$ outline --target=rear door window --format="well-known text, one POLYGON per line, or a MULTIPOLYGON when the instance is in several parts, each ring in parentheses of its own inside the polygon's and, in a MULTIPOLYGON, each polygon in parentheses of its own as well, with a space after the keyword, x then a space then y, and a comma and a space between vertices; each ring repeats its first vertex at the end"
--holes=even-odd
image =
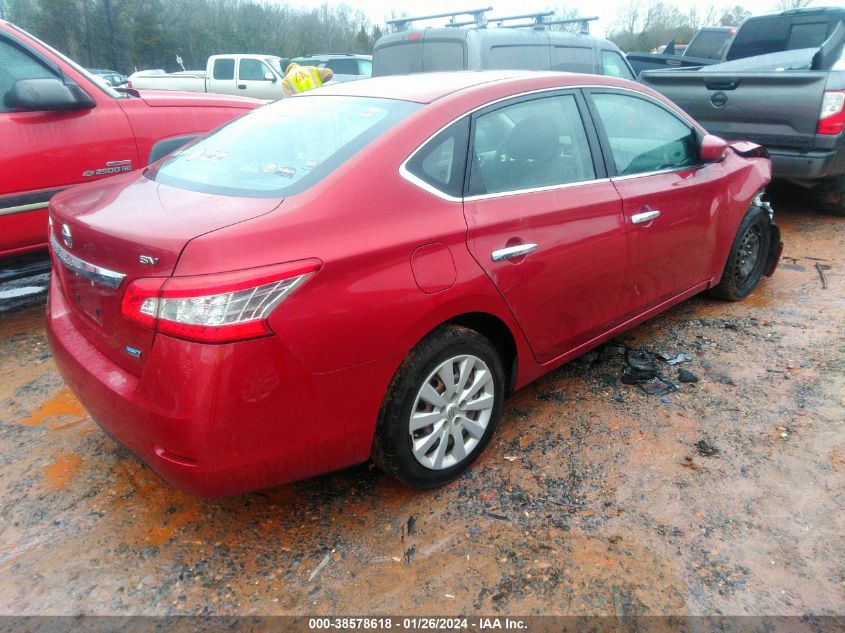
POLYGON ((222 80, 234 80, 235 62, 234 58, 221 58, 215 60, 213 68, 213 79, 222 80))
POLYGON ((595 179, 595 171, 583 122, 574 95, 569 94, 536 98, 511 104, 479 116, 475 121, 468 195, 492 194, 548 187, 595 179))

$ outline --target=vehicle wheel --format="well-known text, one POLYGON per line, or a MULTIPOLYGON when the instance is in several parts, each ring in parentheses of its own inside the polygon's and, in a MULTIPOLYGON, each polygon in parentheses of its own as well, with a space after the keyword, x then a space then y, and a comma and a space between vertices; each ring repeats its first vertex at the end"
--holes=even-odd
POLYGON ((406 484, 419 488, 432 488, 453 480, 473 462, 490 440, 500 417, 505 388, 504 370, 498 353, 488 339, 473 330, 458 325, 448 325, 437 329, 419 343, 405 360, 395 375, 382 404, 373 444, 373 460, 384 470, 406 484))
POLYGON ((720 281, 710 292, 713 296, 730 301, 737 301, 749 295, 758 282, 764 271, 771 242, 771 221, 767 211, 759 207, 751 207, 740 224, 720 281))

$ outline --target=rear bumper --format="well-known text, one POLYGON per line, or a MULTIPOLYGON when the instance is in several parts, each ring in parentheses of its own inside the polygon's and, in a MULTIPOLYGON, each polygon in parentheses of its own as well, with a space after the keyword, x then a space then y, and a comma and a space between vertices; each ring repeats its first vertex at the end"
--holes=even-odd
POLYGON ((818 180, 830 176, 835 176, 845 170, 845 160, 839 158, 839 152, 835 151, 803 152, 769 148, 770 158, 772 162, 773 177, 794 180, 818 180))
POLYGON ((54 277, 47 307, 48 334, 56 362, 66 381, 99 425, 172 485, 193 494, 212 497, 231 495, 276 485, 360 463, 369 457, 376 417, 392 373, 389 361, 378 361, 324 374, 312 374, 303 368, 276 336, 231 344, 205 345, 157 335, 140 378, 120 368, 98 351, 76 328, 54 277))

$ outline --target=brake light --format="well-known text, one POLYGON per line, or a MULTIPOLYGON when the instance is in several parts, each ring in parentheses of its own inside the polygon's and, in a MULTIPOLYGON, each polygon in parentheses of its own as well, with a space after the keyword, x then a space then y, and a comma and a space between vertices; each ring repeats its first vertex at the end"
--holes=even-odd
POLYGON ((836 135, 841 133, 845 127, 845 91, 829 91, 824 93, 820 111, 819 119, 817 129, 817 134, 832 135, 836 135))
POLYGON ((273 333, 266 321, 273 309, 315 273, 321 265, 318 260, 306 260, 282 265, 217 274, 188 277, 136 279, 129 284, 124 294, 121 311, 123 316, 149 329, 181 338, 204 342, 228 342, 264 336, 273 333))

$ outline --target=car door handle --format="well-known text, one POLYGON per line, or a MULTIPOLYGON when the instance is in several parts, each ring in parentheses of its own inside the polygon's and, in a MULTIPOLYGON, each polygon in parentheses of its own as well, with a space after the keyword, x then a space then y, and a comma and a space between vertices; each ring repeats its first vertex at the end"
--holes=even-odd
POLYGON ((662 214, 659 210, 648 210, 631 216, 631 222, 634 224, 639 224, 648 222, 657 218, 662 214))
POLYGON ((244 91, 247 87, 246 84, 238 84, 238 89, 243 89, 244 91))
POLYGON ((539 245, 531 243, 526 243, 500 249, 493 251, 491 255, 494 262, 497 262, 507 260, 527 254, 537 249, 539 245))

